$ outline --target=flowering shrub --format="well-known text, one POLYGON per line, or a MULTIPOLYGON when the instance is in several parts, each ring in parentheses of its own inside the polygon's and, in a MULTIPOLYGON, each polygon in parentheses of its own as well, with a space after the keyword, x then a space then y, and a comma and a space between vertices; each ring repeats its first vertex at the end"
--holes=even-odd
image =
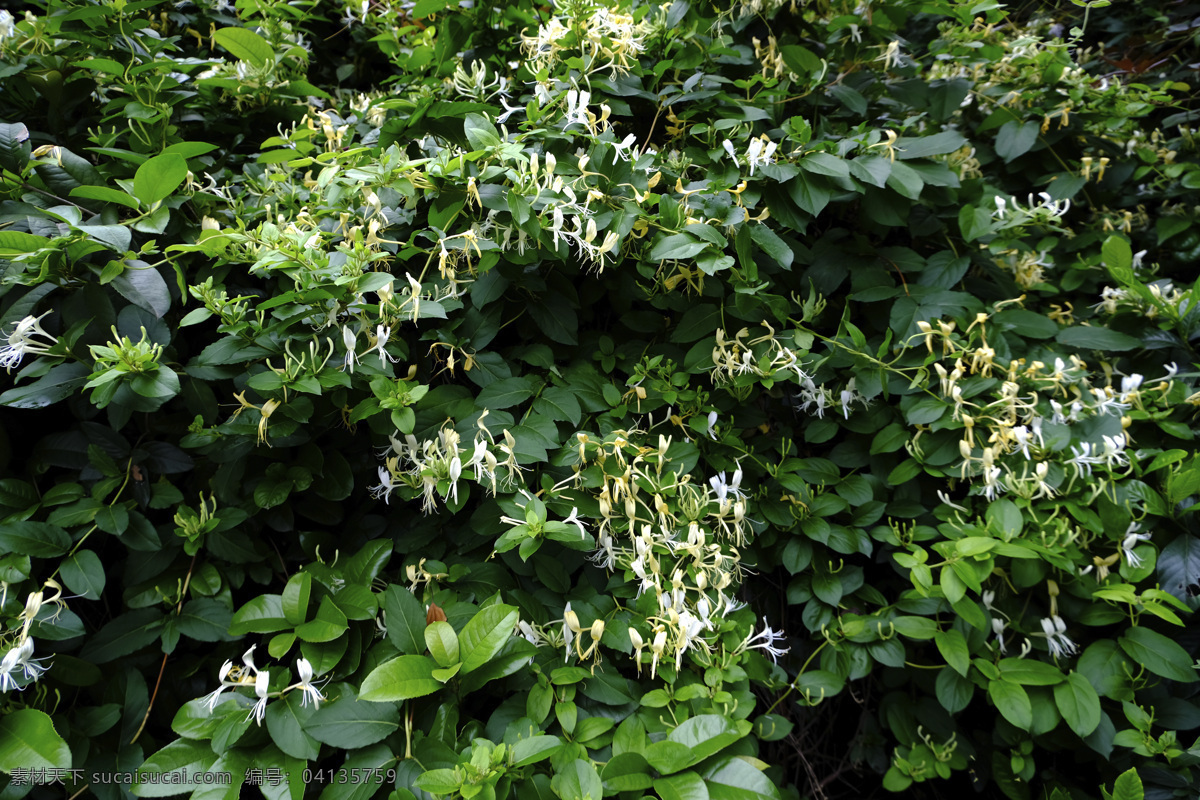
POLYGON ((930 787, 1016 797, 1183 797, 1195 786, 1200 545, 1193 517, 1200 472, 1194 452, 1200 298, 1187 197, 1199 175, 1189 87, 1171 74, 1185 22, 1168 20, 1141 45, 1170 64, 1159 78, 1106 56, 1106 38, 1139 22, 1090 1, 1068 29, 991 4, 739 2, 718 7, 570 0, 554 4, 155 2, 49 0, 19 18, 0 11, 0 317, 5 371, 0 547, 2 633, 0 751, 6 797, 71 795, 237 797, 251 785, 270 798, 591 798, 615 795, 757 800, 930 787))

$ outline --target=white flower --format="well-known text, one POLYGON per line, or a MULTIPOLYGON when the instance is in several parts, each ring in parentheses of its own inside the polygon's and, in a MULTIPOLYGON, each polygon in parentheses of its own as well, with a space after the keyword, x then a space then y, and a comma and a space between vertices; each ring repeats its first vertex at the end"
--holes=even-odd
POLYGON ((380 484, 369 488, 372 498, 377 499, 381 498, 385 500, 385 504, 389 504, 390 499, 390 495, 398 485, 394 480, 390 472, 386 467, 381 466, 377 468, 380 480, 380 484))
POLYGON ((15 689, 19 689, 20 687, 13 675, 17 670, 18 663, 21 657, 21 646, 15 646, 8 651, 0 662, 0 691, 5 692, 15 689))
POLYGON ((0 691, 7 691, 21 688, 16 682, 14 676, 19 670, 27 681, 36 681, 47 668, 40 665, 39 659, 33 659, 34 643, 31 638, 25 636, 20 643, 12 648, 0 662, 0 691))
POLYGON ((716 423, 718 420, 718 411, 713 411, 708 414, 707 419, 708 424, 707 431, 707 435, 712 439, 716 440, 715 427, 716 423))
POLYGON ((1092 444, 1089 442, 1082 442, 1078 451, 1073 445, 1070 449, 1075 456, 1067 463, 1075 467, 1076 477, 1081 477, 1085 473, 1090 477, 1092 473, 1091 465, 1101 463, 1103 459, 1099 456, 1092 456, 1092 444))
POLYGON ((14 18, 8 10, 0 10, 0 43, 5 39, 13 37, 15 30, 14 18))
POLYGON ((204 703, 208 708, 210 712, 214 709, 222 693, 228 688, 239 685, 236 681, 228 681, 227 677, 234 666, 232 661, 226 660, 223 664, 219 673, 220 687, 208 695, 204 703))
POLYGON ((319 708, 319 704, 326 699, 318 688, 312 684, 313 670, 311 663, 306 658, 300 658, 297 663, 297 670, 301 680, 294 686, 303 692, 302 705, 306 706, 311 698, 314 707, 319 708))
POLYGON ((261 726, 262 721, 265 714, 268 698, 269 686, 269 672, 264 670, 256 673, 254 683, 255 693, 259 699, 251 710, 247 717, 247 720, 254 718, 257 724, 261 726))
POLYGON ((783 631, 776 631, 767 625, 763 630, 748 637, 743 643, 740 649, 761 649, 771 657, 772 661, 776 662, 778 657, 789 652, 791 648, 781 648, 776 645, 783 642, 785 638, 783 631))
POLYGON ((1006 645, 1003 633, 1007 626, 1006 622, 999 618, 992 618, 991 623, 993 631, 997 638, 1000 651, 1001 654, 1007 654, 1006 645))
POLYGON ((349 368, 349 372, 353 373, 353 366, 360 363, 356 350, 356 344, 357 336, 356 332, 351 329, 349 325, 345 325, 342 332, 343 341, 347 351, 344 361, 343 369, 349 368))
POLYGON ((524 107, 517 105, 513 106, 508 103, 505 96, 501 94, 500 101, 505 110, 505 112, 496 118, 496 124, 504 124, 512 114, 519 111, 525 111, 524 107))
POLYGON ((619 160, 629 161, 633 153, 634 146, 636 143, 636 135, 631 133, 626 136, 622 142, 613 144, 615 153, 613 165, 619 160))
POLYGON ((1065 622, 1057 615, 1041 619, 1041 626, 1048 643, 1051 655, 1055 658, 1074 655, 1077 649, 1075 643, 1065 634, 1066 628, 1065 622))
POLYGON ((1137 533, 1136 524, 1132 524, 1127 531, 1127 535, 1123 539, 1121 546, 1122 551, 1126 558, 1128 565, 1132 568, 1137 568, 1141 566, 1143 562, 1142 558, 1133 551, 1139 542, 1151 539, 1151 533, 1137 533))
POLYGON ((733 143, 729 139, 725 139, 722 144, 724 149, 731 159, 737 162, 737 155, 733 143))
POLYGON ((46 312, 39 317, 27 316, 18 322, 13 332, 6 337, 6 341, 0 349, 0 365, 9 371, 20 364, 25 354, 36 355, 47 353, 57 340, 41 328, 39 321, 52 312, 46 312), (33 336, 40 336, 49 340, 48 344, 35 340, 33 336))
POLYGON ((386 352, 385 346, 390 336, 391 330, 390 326, 386 327, 382 325, 378 325, 376 329, 376 341, 374 349, 378 352, 381 363, 381 367, 386 365, 386 362, 396 363, 399 359, 386 352))
POLYGON ((451 484, 450 491, 454 503, 458 504, 458 481, 461 476, 462 470, 462 463, 457 454, 451 461, 449 468, 449 479, 451 484))
POLYGON ((578 122, 586 127, 589 123, 587 108, 590 99, 590 92, 572 89, 567 92, 567 113, 565 119, 567 127, 578 122))
POLYGON ((545 643, 545 638, 531 625, 527 622, 522 620, 518 622, 518 631, 521 636, 535 646, 539 646, 545 643))
POLYGON ((578 517, 578 511, 577 507, 573 507, 570 515, 563 520, 564 524, 574 524, 578 528, 582 538, 585 538, 587 534, 582 521, 578 517))

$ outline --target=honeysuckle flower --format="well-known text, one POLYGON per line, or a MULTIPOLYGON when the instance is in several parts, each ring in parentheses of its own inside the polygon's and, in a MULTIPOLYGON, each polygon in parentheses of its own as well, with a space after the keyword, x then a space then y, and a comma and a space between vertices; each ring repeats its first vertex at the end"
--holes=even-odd
POLYGON ((36 681, 47 668, 41 665, 39 659, 33 659, 34 643, 32 639, 26 636, 16 645, 9 650, 0 662, 0 691, 8 691, 14 688, 20 688, 14 676, 19 670, 26 681, 36 681))
POLYGON ((18 669, 23 644, 11 647, 0 662, 0 693, 20 688, 14 676, 18 669))
POLYGON ((774 630, 769 626, 765 626, 763 630, 746 638, 738 650, 757 649, 763 650, 770 656, 773 662, 777 662, 778 657, 790 652, 790 648, 781 648, 776 645, 785 640, 785 634, 781 631, 774 630))
POLYGON ((663 630, 656 633, 650 647, 652 655, 651 672, 651 678, 655 677, 658 664, 666 645, 667 637, 667 632, 663 630))
POLYGON ((391 326, 377 325, 375 339, 374 349, 378 352, 381 363, 381 367, 386 366, 386 362, 397 363, 399 359, 391 355, 385 350, 385 346, 391 334, 391 326))
POLYGON ((348 369, 352 374, 354 365, 359 364, 359 358, 356 352, 357 342, 357 333, 351 329, 349 325, 344 325, 342 331, 342 338, 347 351, 343 365, 343 369, 348 369))
POLYGON ((1102 459, 1109 468, 1129 466, 1129 457, 1125 454, 1125 440, 1123 435, 1112 436, 1106 435, 1102 435, 1102 440, 1104 451, 1103 455, 1097 457, 1102 459))
POLYGON ((645 642, 639 632, 631 626, 628 630, 629 636, 634 649, 633 656, 639 676, 641 665, 641 653, 645 646, 645 642))
POLYGON ((297 663, 297 670, 301 680, 293 686, 303 692, 302 705, 306 707, 310 699, 316 709, 325 697, 312 682, 313 670, 311 663, 306 658, 300 658, 297 663))
POLYGON ((531 624, 521 619, 517 626, 519 635, 535 646, 540 646, 546 642, 545 637, 540 634, 531 624))
POLYGON ((378 473, 380 480, 380 484, 369 488, 371 496, 375 499, 384 499, 386 504, 390 504, 390 495, 398 485, 389 469, 381 465, 378 469, 378 473))
POLYGON ((725 139, 722 144, 723 148, 732 160, 737 161, 737 157, 734 145, 729 139, 725 139))
POLYGON ((1067 463, 1075 468, 1077 478, 1085 474, 1090 477, 1092 473, 1092 465, 1102 463, 1103 459, 1099 456, 1092 455, 1092 442, 1082 442, 1079 448, 1072 446, 1070 451, 1075 455, 1067 463))
POLYGON ((712 439, 716 440, 715 426, 718 419, 718 411, 713 411, 708 414, 707 419, 708 424, 707 429, 707 435, 712 439))
POLYGON ((753 176, 755 167, 767 165, 773 163, 773 155, 778 145, 774 142, 768 141, 764 142, 763 138, 756 138, 751 140, 747 150, 747 161, 749 168, 749 174, 753 176))
POLYGON ((506 96, 501 95, 499 99, 505 110, 505 112, 496 118, 496 124, 504 124, 512 114, 519 111, 523 112, 525 110, 523 106, 517 105, 510 105, 507 101, 506 96))
POLYGON ((588 127, 589 121, 587 107, 590 100, 590 92, 570 89, 567 96, 567 110, 565 120, 567 126, 578 123, 588 127))
POLYGON ((264 670, 258 672, 255 676, 254 684, 255 692, 258 698, 257 701, 247 716, 247 720, 253 718, 260 727, 265 713, 268 700, 269 684, 269 672, 264 670))
POLYGON ((1123 539, 1121 545, 1121 549, 1127 561, 1128 565, 1132 568, 1137 568, 1142 565, 1143 559, 1135 553, 1134 549, 1140 542, 1150 540, 1153 536, 1149 533, 1137 533, 1136 523, 1129 527, 1126 535, 1123 539))
POLYGON ((1019 449, 1027 461, 1031 458, 1029 448, 1031 442, 1029 430, 1025 425, 1012 428, 1011 431, 1019 449))
POLYGON ((1052 656, 1056 658, 1074 655, 1077 649, 1075 644, 1066 634, 1066 624, 1059 615, 1053 615, 1040 621, 1052 656))
POLYGON ((565 660, 569 660, 572 645, 575 640, 577 634, 581 632, 581 627, 576 613, 571 608, 569 600, 564 609, 562 631, 566 653, 565 660))
POLYGON ((991 625, 994 633, 997 638, 999 649, 1001 654, 1006 654, 1007 651, 1004 636, 1004 632, 1007 627, 1007 623, 1002 619, 994 617, 991 620, 991 625))
POLYGON ((563 520, 564 524, 574 524, 578 529, 582 538, 586 537, 587 534, 582 521, 578 517, 578 507, 573 507, 569 516, 563 520))
POLYGON ((450 484, 450 494, 455 504, 458 504, 458 481, 461 476, 462 470, 462 463, 457 454, 451 461, 448 469, 448 473, 450 484))
POLYGON ((210 712, 214 709, 222 693, 228 688, 239 685, 236 681, 228 681, 227 677, 234 666, 232 661, 226 660, 223 664, 219 672, 220 687, 208 695, 204 703, 208 708, 210 712))
POLYGON ((740 487, 742 476, 740 465, 733 474, 732 480, 727 483, 725 471, 723 471, 709 480, 710 485, 716 494, 718 502, 721 506, 725 505, 727 498, 739 499, 743 496, 740 487))
POLYGON ((46 312, 38 317, 27 316, 17 322, 13 332, 5 337, 4 345, 0 347, 0 365, 8 371, 20 364, 25 355, 38 355, 47 353, 52 346, 57 343, 57 339, 44 331, 40 325, 40 320, 52 312, 46 312), (40 337, 50 341, 47 343, 39 341, 33 337, 40 337))
POLYGON ((622 160, 629 161, 633 154, 634 146, 637 140, 635 134, 630 133, 619 143, 613 143, 614 151, 614 166, 618 160, 622 160))

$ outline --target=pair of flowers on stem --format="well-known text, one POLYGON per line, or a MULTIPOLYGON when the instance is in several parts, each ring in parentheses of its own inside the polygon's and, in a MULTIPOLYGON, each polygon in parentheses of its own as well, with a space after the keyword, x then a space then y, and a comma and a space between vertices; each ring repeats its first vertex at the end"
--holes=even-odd
MULTIPOLYGON (((261 725, 271 693, 269 689, 269 670, 259 670, 254 663, 254 652, 257 645, 252 645, 242 656, 243 666, 235 666, 232 661, 226 660, 219 671, 220 687, 206 697, 205 703, 211 712, 217 705, 222 694, 226 689, 252 686, 258 699, 246 719, 254 718, 257 724, 261 725)), ((313 667, 307 659, 301 658, 296 662, 300 680, 275 695, 281 695, 293 690, 300 690, 303 694, 302 703, 305 707, 311 699, 315 708, 326 699, 317 686, 313 684, 313 667)))

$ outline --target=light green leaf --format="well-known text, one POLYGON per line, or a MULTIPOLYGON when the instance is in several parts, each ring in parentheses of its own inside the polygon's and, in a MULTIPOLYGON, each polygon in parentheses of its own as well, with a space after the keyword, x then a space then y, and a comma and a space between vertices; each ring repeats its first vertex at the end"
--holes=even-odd
POLYGON ((402 653, 414 655, 422 653, 425 648, 424 630, 426 626, 426 610, 421 603, 412 593, 402 586, 392 585, 383 594, 382 607, 387 619, 387 638, 402 653))
POLYGON ((260 67, 276 57, 274 50, 268 41, 253 31, 243 28, 230 28, 217 29, 213 35, 215 41, 239 59, 260 67))
POLYGON ((435 692, 442 688, 442 684, 432 675, 437 666, 433 660, 423 655, 403 655, 382 664, 374 669, 362 682, 361 700, 380 702, 389 702, 424 696, 435 692))
POLYGON ((965 678, 969 667, 970 655, 967 643, 962 634, 956 628, 945 631, 939 631, 934 634, 934 642, 948 665, 965 678))
POLYGON ((0 771, 11 773, 16 767, 35 768, 54 768, 69 769, 72 763, 71 752, 65 741, 57 732, 49 715, 42 711, 30 708, 23 708, 8 712, 0 721, 0 771))
POLYGON ((174 153, 164 153, 147 160, 137 170, 134 177, 134 195, 144 204, 148 206, 161 201, 171 195, 186 179, 188 170, 186 161, 181 155, 174 153))
POLYGON ((424 637, 429 650, 437 663, 444 668, 459 663, 459 643, 457 635, 451 626, 446 621, 435 621, 425 628, 424 637))
POLYGON ((657 779, 653 784, 654 790, 662 800, 709 800, 709 792, 705 782, 698 773, 690 770, 681 773, 657 779))
POLYGON ((519 619, 519 611, 515 607, 499 604, 484 607, 466 624, 458 637, 462 664, 462 673, 465 675, 482 666, 498 653, 505 643, 512 635, 519 619))
POLYGON ((601 800, 603 796, 603 786, 594 766, 590 763, 581 759, 577 759, 568 764, 557 773, 552 780, 552 786, 554 790, 562 800, 601 800))
POLYGON ((735 756, 719 760, 706 768, 701 772, 707 783, 710 800, 779 800, 780 794, 774 783, 748 761, 740 757, 735 756))

